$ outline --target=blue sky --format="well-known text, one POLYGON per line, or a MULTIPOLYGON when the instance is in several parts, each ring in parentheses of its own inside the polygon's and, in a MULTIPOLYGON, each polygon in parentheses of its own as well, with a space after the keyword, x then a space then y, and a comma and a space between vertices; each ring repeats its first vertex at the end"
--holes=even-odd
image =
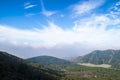
MULTIPOLYGON (((75 4, 76 3, 80 1, 78 0, 65 0, 65 1, 63 0, 11 0, 11 2, 6 0, 2 0, 1 3, 1 13, 0 18, 1 16, 1 21, 0 23, 3 24, 11 25, 12 27, 28 29, 33 28, 33 26, 40 28, 42 27, 38 25, 41 24, 46 25, 47 22, 48 24, 48 20, 54 21, 55 22, 59 25, 62 24, 66 24, 70 26, 70 22, 66 22, 66 20, 73 21, 68 18, 70 18, 70 14, 71 12, 67 8, 71 5, 75 4), (42 3, 40 2, 42 1, 42 3), (53 14, 55 15, 52 15, 53 14), (62 17, 63 16, 65 17, 62 17), (33 24, 30 24, 31 23, 33 24)), ((65 25, 61 25, 64 26, 63 28, 67 26, 65 25)), ((72 22, 71 23, 72 25, 72 22)))
POLYGON ((11 53, 21 57, 24 58, 41 55, 49 55, 59 57, 77 56, 86 54, 93 50, 100 49, 119 49, 120 47, 120 37, 119 39, 120 33, 120 0, 67 0, 10 0, 12 1, 6 0, 0 0, 0 50, 5 51, 7 51, 11 53))

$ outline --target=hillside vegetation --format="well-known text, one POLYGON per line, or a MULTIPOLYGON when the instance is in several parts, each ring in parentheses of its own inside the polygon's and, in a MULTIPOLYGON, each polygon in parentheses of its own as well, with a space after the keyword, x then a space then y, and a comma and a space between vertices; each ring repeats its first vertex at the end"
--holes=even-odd
POLYGON ((73 67, 70 69, 68 69, 70 70, 66 72, 66 76, 64 78, 63 76, 61 80, 120 80, 120 78, 119 73, 120 75, 120 70, 118 69, 112 69, 108 68, 107 70, 107 68, 93 67, 79 66, 75 66, 73 67))
MULTIPOLYGON (((120 75, 120 69, 118 68, 108 68, 92 67, 88 67, 80 65, 76 65, 76 64, 65 60, 53 57, 47 56, 41 56, 33 58, 28 59, 29 61, 24 60, 15 56, 9 54, 5 52, 0 52, 0 80, 120 80, 120 78, 119 73, 120 75), (38 63, 41 62, 45 64, 43 65, 46 65, 46 67, 43 66, 38 63), (56 70, 51 69, 49 68, 45 68, 48 67, 55 68, 56 65, 56 70), (35 63, 30 61, 30 60, 35 61, 37 58, 37 60, 35 63), (59 71, 62 69, 64 69, 64 71, 59 71), (37 61, 40 61, 38 62, 37 61)), ((102 64, 98 62, 94 64, 102 64)), ((98 53, 93 53, 96 54, 98 53)))
POLYGON ((61 75, 59 71, 57 71, 50 69, 44 67, 38 64, 26 61, 22 59, 15 56, 9 54, 5 52, 1 52, 0 50, 0 80, 59 80, 61 76, 61 75))
MULTIPOLYGON (((75 63, 72 63, 72 65, 68 64, 66 65, 66 63, 63 64, 64 61, 65 63, 66 61, 67 60, 62 60, 63 61, 62 63, 61 62, 61 59, 59 60, 58 58, 47 56, 38 56, 40 57, 36 57, 28 59, 29 60, 33 61, 37 63, 45 65, 46 67, 50 67, 49 66, 54 68, 56 65, 56 69, 60 67, 61 67, 61 64, 62 64, 62 66, 63 69, 65 69, 64 76, 61 77, 61 80, 120 80, 120 75, 119 77, 120 71, 120 70, 116 68, 108 68, 92 67, 88 67, 80 65, 73 65, 75 63), (68 66, 69 65, 69 68, 63 67, 64 66, 68 66)), ((95 64, 104 64, 102 63, 96 63, 98 62, 94 63, 95 64)), ((96 50, 95 53, 93 54, 96 54, 96 50)), ((107 55, 106 56, 107 58, 107 55)))
POLYGON ((56 70, 60 69, 58 70, 64 69, 62 70, 70 68, 71 66, 75 66, 78 64, 65 60, 54 57, 50 56, 37 56, 39 57, 35 57, 27 59, 29 61, 35 62, 41 64, 45 66, 53 69, 58 69, 56 70))

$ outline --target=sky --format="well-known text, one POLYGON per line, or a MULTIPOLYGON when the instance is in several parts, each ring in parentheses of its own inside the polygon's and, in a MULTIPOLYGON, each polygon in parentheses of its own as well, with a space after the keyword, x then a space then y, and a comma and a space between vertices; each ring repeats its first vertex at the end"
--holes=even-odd
POLYGON ((94 50, 116 49, 120 49, 120 0, 0 0, 0 51, 5 51, 22 58, 28 58, 36 56, 45 55, 53 56, 61 58, 66 57, 70 57, 81 56, 89 53, 94 50))

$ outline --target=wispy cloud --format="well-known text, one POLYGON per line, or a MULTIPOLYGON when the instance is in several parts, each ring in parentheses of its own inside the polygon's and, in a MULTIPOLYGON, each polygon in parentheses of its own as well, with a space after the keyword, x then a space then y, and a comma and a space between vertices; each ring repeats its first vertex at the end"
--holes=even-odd
POLYGON ((48 17, 51 16, 57 12, 55 11, 48 11, 44 10, 43 9, 42 14, 48 17))
POLYGON ((80 4, 76 4, 72 6, 73 10, 73 12, 77 15, 79 15, 90 12, 92 10, 102 5, 104 2, 103 0, 87 0, 86 2, 86 0, 83 2, 78 3, 80 4))
POLYGON ((46 10, 44 5, 43 0, 39 0, 41 1, 41 5, 42 11, 41 13, 46 16, 48 17, 53 15, 58 11, 50 11, 46 10))
POLYGON ((119 9, 120 5, 120 1, 118 1, 118 2, 114 4, 114 5, 110 7, 109 12, 110 10, 110 16, 111 14, 113 18, 114 16, 114 18, 120 16, 120 7, 119 9))
POLYGON ((29 5, 25 6, 25 9, 27 9, 35 7, 37 5, 29 5))
POLYGON ((24 9, 27 9, 32 8, 38 5, 31 4, 30 2, 28 2, 24 4, 24 9))

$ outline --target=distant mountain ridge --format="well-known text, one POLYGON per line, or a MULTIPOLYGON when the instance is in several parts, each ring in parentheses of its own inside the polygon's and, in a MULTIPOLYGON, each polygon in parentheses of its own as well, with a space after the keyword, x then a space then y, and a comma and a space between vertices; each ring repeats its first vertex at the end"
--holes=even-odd
POLYGON ((120 68, 120 50, 114 50, 110 49, 108 50, 96 50, 84 56, 77 57, 77 58, 73 60, 74 62, 81 63, 86 63, 99 64, 109 64, 113 66, 111 67, 115 67, 120 68))
POLYGON ((54 68, 59 69, 65 69, 71 67, 69 66, 73 66, 77 65, 77 64, 66 60, 54 57, 50 56, 36 56, 38 57, 33 57, 26 60, 31 61, 32 61, 43 65, 50 68, 53 68, 56 69, 54 68))
POLYGON ((46 68, 41 65, 27 61, 15 56, 9 54, 5 52, 0 51, 0 80, 58 80, 61 78, 57 76, 61 76, 59 75, 59 71, 58 73, 57 71, 46 68))
MULTIPOLYGON (((0 52, 0 80, 120 80, 120 75, 119 77, 120 70, 118 69, 111 69, 101 68, 81 66, 77 65, 79 66, 74 66, 70 68, 66 71, 62 71, 63 74, 61 74, 61 71, 59 71, 47 68, 43 66, 36 63, 31 62, 9 54, 5 52, 0 52)), ((46 61, 50 60, 51 59, 54 59, 57 61, 57 59, 53 57, 54 58, 52 58, 49 56, 47 56, 47 59, 46 61), (50 58, 49 60, 48 58, 50 58)), ((44 58, 43 55, 42 57, 44 58)), ((66 66, 68 67, 67 64, 66 66)))

